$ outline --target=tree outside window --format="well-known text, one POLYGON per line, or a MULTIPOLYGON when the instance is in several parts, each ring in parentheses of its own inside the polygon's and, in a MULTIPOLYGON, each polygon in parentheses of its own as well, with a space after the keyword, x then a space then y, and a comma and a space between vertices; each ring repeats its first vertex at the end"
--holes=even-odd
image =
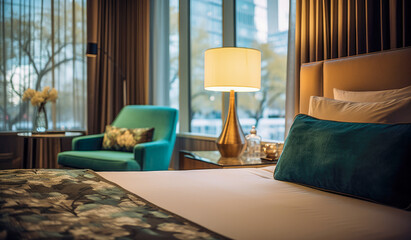
POLYGON ((52 128, 67 130, 68 129, 85 129, 86 73, 86 68, 84 52, 86 37, 86 0, 69 1, 65 0, 55 1, 26 1, 10 0, 0 2, 1 9, 0 11, 2 23, 0 27, 1 36, 0 50, 1 54, 0 61, 0 91, 2 96, 0 100, 0 131, 10 131, 31 130, 35 116, 35 109, 27 102, 22 101, 23 92, 28 88, 39 90, 46 86, 51 86, 59 90, 59 98, 54 106, 49 103, 47 107, 49 122, 53 122, 52 128))

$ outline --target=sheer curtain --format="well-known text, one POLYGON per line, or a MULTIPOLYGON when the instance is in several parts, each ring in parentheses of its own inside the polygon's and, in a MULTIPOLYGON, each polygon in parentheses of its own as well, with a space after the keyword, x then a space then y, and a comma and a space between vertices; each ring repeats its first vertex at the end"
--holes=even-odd
POLYGON ((23 93, 28 87, 39 91, 46 86, 55 87, 58 91, 58 98, 56 103, 47 103, 47 110, 49 125, 49 129, 70 130, 76 129, 84 130, 86 125, 86 66, 85 62, 86 28, 86 0, 0 0, 0 7, 0 91, 1 95, 0 104, 0 131, 8 131, 31 130, 34 117, 34 107, 28 102, 22 102, 23 93))
POLYGON ((340 0, 336 1, 330 0, 291 0, 290 9, 290 21, 289 54, 294 55, 289 57, 287 87, 287 130, 290 127, 295 114, 299 113, 299 74, 301 64, 305 63, 380 51, 391 49, 411 46, 411 1, 407 0, 340 0))

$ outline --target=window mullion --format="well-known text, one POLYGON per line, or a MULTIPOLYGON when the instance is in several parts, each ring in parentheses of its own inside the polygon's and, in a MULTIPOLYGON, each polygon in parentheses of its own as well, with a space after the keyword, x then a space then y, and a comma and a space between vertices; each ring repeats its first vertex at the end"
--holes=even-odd
POLYGON ((190 0, 179 0, 179 66, 179 108, 180 112, 179 117, 180 128, 180 132, 190 132, 191 124, 191 92, 190 81, 191 75, 190 66, 191 68, 190 59, 190 0))
POLYGON ((165 106, 170 106, 170 98, 169 94, 170 90, 170 71, 169 38, 170 34, 169 29, 169 22, 170 18, 169 13, 170 5, 169 0, 155 1, 152 0, 150 10, 150 20, 152 25, 157 27, 150 29, 150 38, 152 39, 152 43, 150 46, 150 97, 150 104, 165 106))

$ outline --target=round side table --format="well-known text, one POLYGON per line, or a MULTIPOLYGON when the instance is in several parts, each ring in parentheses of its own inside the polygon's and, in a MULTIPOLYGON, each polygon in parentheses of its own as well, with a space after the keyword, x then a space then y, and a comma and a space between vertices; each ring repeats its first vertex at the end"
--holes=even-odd
POLYGON ((39 133, 24 132, 16 134, 18 137, 23 138, 23 168, 59 168, 57 161, 57 154, 63 150, 63 140, 70 140, 75 137, 83 135, 83 133, 79 132, 59 132, 39 133))

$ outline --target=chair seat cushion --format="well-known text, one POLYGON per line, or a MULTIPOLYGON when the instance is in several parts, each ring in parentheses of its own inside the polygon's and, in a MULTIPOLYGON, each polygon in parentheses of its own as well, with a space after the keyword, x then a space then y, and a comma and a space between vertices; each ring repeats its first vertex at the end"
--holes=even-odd
POLYGON ((98 151, 70 151, 59 153, 58 158, 58 164, 66 166, 76 168, 84 168, 91 169, 97 171, 134 171, 141 170, 141 166, 139 164, 134 158, 133 153, 127 152, 110 151, 104 150, 100 150, 98 151))

